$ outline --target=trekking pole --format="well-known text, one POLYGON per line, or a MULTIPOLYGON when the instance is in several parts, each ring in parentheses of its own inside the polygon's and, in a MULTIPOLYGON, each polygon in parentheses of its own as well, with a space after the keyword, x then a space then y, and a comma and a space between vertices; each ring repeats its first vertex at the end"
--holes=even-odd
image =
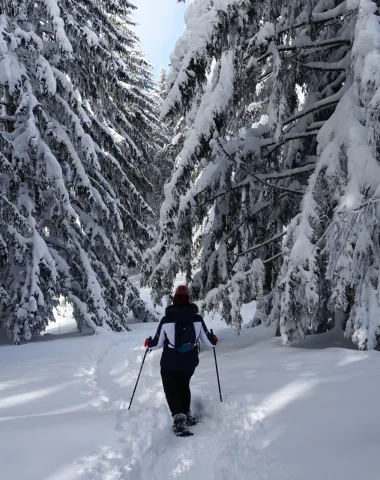
POLYGON ((130 410, 134 397, 137 387, 142 371, 147 354, 149 352, 149 348, 147 348, 144 355, 143 359, 138 376, 133 392, 128 409, 129 410, 130 410))
MULTIPOLYGON (((217 360, 216 355, 216 349, 214 345, 213 351, 214 349, 214 354, 216 370, 218 385, 220 397, 220 401, 222 402, 222 395, 220 383, 218 368, 217 360)), ((214 335, 212 329, 210 329, 211 336, 212 335, 214 335)))

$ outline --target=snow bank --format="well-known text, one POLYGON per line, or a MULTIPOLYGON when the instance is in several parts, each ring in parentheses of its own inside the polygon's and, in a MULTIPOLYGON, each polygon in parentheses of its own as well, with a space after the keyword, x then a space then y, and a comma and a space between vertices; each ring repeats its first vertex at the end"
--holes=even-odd
MULTIPOLYGON (((218 319, 207 318, 207 323, 215 329, 220 339, 217 352, 224 402, 219 402, 213 354, 208 350, 201 350, 201 362, 193 380, 193 411, 203 419, 194 429, 195 437, 177 440, 170 432, 170 420, 159 376, 159 351, 148 355, 132 409, 127 409, 144 351, 141 345, 146 336, 153 334, 155 326, 151 324, 133 325, 133 332, 49 341, 17 347, 0 347, 0 410, 2 466, 2 478, 16 480, 132 480, 193 479, 204 480, 267 480, 376 479, 378 475, 378 432, 380 427, 376 389, 380 358, 377 352, 360 352, 337 348, 322 348, 338 344, 330 333, 309 339, 316 350, 282 347, 270 330, 263 327, 243 330, 239 338, 218 319)), ((242 309, 245 319, 252 317, 254 306, 247 305, 242 309)))

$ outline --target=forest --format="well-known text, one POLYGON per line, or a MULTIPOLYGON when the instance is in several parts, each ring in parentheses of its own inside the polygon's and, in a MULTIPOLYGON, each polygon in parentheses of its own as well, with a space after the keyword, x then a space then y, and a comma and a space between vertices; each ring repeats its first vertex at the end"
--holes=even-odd
POLYGON ((0 477, 9 480, 379 480, 380 262, 380 0, 0 0, 0 477))
POLYGON ((310 335, 329 331, 339 319, 339 329, 362 350, 378 348, 380 327, 380 244, 379 240, 380 200, 380 44, 379 3, 368 0, 192 0, 186 8, 184 34, 177 40, 167 71, 162 70, 156 82, 151 64, 142 51, 132 17, 135 6, 127 0, 2 0, 0 14, 0 327, 15 345, 39 335, 55 318, 55 309, 61 302, 70 304, 79 330, 85 327, 127 332, 130 316, 147 323, 159 320, 155 306, 172 297, 176 276, 183 275, 202 312, 218 312, 238 335, 242 327, 242 308, 246 303, 257 302, 248 326, 270 325, 285 346, 300 342, 310 335), (140 286, 152 289, 153 307, 146 304, 131 277, 140 275, 140 286))

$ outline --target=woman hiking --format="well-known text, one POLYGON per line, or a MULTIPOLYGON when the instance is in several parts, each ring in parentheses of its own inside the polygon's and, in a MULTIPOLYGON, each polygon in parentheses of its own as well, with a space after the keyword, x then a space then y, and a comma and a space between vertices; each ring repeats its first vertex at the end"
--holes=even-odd
POLYGON ((176 289, 172 304, 166 308, 165 314, 158 327, 155 337, 146 339, 144 346, 150 349, 158 349, 164 347, 161 359, 161 374, 164 391, 173 419, 173 430, 175 434, 182 436, 191 435, 188 431, 188 426, 195 425, 196 419, 192 416, 190 408, 191 400, 190 381, 199 362, 197 342, 200 338, 202 343, 212 348, 218 343, 218 338, 209 332, 202 318, 198 313, 198 308, 195 304, 190 302, 189 290, 186 286, 182 285, 176 289))

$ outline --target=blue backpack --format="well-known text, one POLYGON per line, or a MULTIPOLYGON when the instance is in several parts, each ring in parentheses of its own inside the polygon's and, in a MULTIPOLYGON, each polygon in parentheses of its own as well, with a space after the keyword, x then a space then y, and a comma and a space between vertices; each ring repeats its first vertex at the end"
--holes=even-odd
POLYGON ((175 348, 178 352, 183 353, 189 352, 194 349, 197 341, 193 319, 185 319, 177 320, 175 323, 175 348))

